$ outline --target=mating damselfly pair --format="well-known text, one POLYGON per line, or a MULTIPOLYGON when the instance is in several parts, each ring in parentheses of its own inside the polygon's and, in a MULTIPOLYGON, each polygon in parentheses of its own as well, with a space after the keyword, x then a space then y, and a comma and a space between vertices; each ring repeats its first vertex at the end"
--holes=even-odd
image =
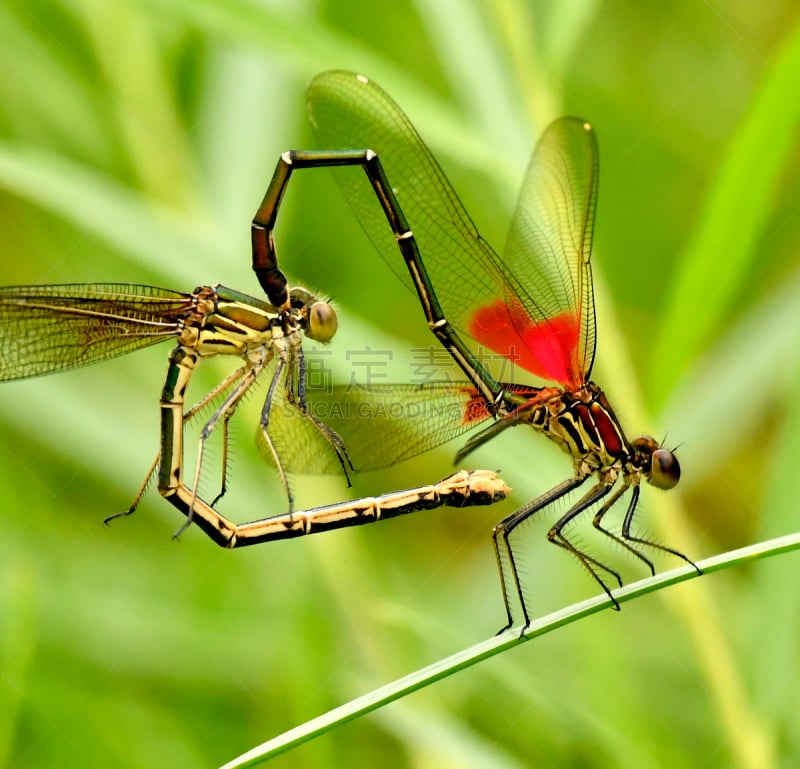
MULTIPOLYGON (((566 529, 580 514, 594 509, 593 526, 655 571, 643 548, 658 549, 692 562, 680 553, 633 532, 641 479, 666 490, 678 482, 680 471, 675 455, 647 436, 629 442, 602 390, 589 379, 595 352, 595 324, 590 255, 597 186, 597 146, 592 126, 577 118, 561 118, 548 126, 532 155, 502 260, 482 239, 442 171, 400 108, 373 82, 349 72, 333 71, 316 76, 309 88, 309 115, 323 150, 284 153, 252 225, 253 266, 268 302, 220 286, 202 287, 186 294, 141 286, 107 285, 12 287, 0 290, 3 365, 0 378, 11 379, 92 363, 168 338, 176 338, 161 399, 161 452, 150 473, 158 472, 158 490, 218 543, 230 547, 337 528, 442 505, 488 504, 506 497, 507 487, 492 471, 462 471, 433 486, 301 512, 293 511, 287 472, 373 469, 411 457, 489 421, 456 455, 456 462, 508 427, 527 423, 559 445, 573 460, 573 476, 497 523, 492 533, 508 624, 512 625, 512 590, 520 600, 525 626, 531 622, 510 538, 520 524, 595 477, 595 484, 566 510, 548 531, 548 539, 576 557, 617 605, 606 579, 623 584, 619 574, 569 538, 566 529), (332 307, 304 289, 290 289, 275 252, 273 230, 287 183, 296 168, 362 166, 367 177, 338 169, 336 178, 364 230, 392 269, 417 293, 430 329, 465 374, 465 382, 308 389, 302 337, 327 344, 338 324, 332 307), (270 366, 271 372, 258 432, 276 465, 289 498, 289 513, 236 526, 214 508, 226 487, 228 423, 245 394, 270 366), (244 362, 192 408, 184 409, 185 392, 197 363, 207 356, 234 354, 244 362), (425 420, 337 418, 352 410, 318 408, 347 398, 374 406, 401 401, 425 404, 425 420), (224 433, 220 494, 210 504, 196 493, 206 440, 216 427, 224 433), (201 431, 194 480, 189 484, 183 473, 183 424, 208 404, 220 402, 201 431), (525 385, 498 380, 482 361, 483 347, 552 385, 525 385), (627 494, 627 507, 619 534, 603 524, 605 515, 627 494), (292 420, 275 418, 278 403, 304 417, 292 420)), ((375 407, 370 413, 392 414, 375 407)))

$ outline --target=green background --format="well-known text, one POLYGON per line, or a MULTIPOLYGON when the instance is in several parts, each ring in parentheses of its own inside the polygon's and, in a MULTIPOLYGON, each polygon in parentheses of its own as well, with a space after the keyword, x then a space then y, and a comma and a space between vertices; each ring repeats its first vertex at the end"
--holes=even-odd
MULTIPOLYGON (((0 5, 0 211, 3 284, 133 281, 184 290, 215 281, 258 295, 249 264, 249 224, 281 150, 312 146, 304 111, 305 83, 324 68, 352 68, 375 79, 402 105, 445 167, 483 234, 500 248, 530 148, 547 120, 570 112, 592 120, 601 146, 601 183, 594 257, 598 311, 598 357, 594 372, 632 436, 647 431, 678 445, 684 480, 670 495, 646 488, 640 515, 643 527, 696 558, 795 529, 800 441, 797 352, 800 347, 800 235, 797 128, 800 26, 796 3, 563 1, 273 2, 224 0, 7 1, 0 5)), ((173 543, 180 516, 151 489, 136 515, 103 528, 103 517, 128 506, 157 449, 158 401, 169 347, 165 344, 97 367, 0 387, 0 765, 18 767, 210 767, 368 690, 491 635, 504 617, 488 534, 496 520, 568 474, 569 461, 545 441, 520 429, 475 454, 474 466, 501 468, 515 499, 491 509, 437 511, 372 527, 227 553, 192 529, 173 543)), ((696 581, 580 622, 466 671, 275 760, 275 767, 789 767, 800 763, 797 558, 789 556, 696 581)), ((340 382, 349 377, 347 351, 392 351, 394 378, 403 378, 404 352, 431 344, 417 304, 366 243, 327 172, 293 179, 276 235, 282 263, 293 279, 334 298, 341 324, 331 365, 340 382)), ((593 594, 597 589, 575 562, 546 544, 543 521, 525 528, 520 543, 531 610, 538 615, 593 594)), ((238 521, 284 512, 286 501, 253 445, 257 395, 234 426, 233 491, 222 510, 238 521)), ((341 479, 298 478, 299 503, 308 506, 430 482, 450 472, 453 445, 345 487, 341 479)), ((197 395, 228 370, 220 362, 198 376, 197 395)), ((622 560, 628 580, 643 576, 635 563, 622 560)), ((574 530, 581 541, 593 542, 586 520, 574 530)))

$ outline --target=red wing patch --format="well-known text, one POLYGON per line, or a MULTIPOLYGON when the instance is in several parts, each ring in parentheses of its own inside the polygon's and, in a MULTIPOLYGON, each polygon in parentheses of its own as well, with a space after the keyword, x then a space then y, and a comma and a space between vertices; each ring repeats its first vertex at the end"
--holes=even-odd
POLYGON ((578 363, 579 317, 565 312, 542 321, 533 322, 517 299, 512 298, 510 305, 500 300, 479 309, 471 319, 468 331, 476 341, 538 377, 561 384, 566 387, 577 388, 582 384, 583 376, 578 363))
MULTIPOLYGON (((483 396, 476 389, 466 386, 462 391, 470 397, 464 406, 462 424, 477 424, 489 418, 492 414, 483 396)), ((530 406, 561 395, 561 390, 557 388, 541 388, 507 383, 503 383, 503 389, 507 392, 524 397, 528 399, 522 406, 530 406)))
POLYGON ((471 388, 464 388, 464 392, 469 393, 470 397, 465 405, 462 420, 462 424, 476 424, 490 417, 491 413, 484 397, 475 390, 471 388))

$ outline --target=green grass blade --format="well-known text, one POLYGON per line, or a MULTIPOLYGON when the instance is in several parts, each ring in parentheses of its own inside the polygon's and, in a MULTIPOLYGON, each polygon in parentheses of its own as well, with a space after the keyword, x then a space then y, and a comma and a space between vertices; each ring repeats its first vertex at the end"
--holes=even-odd
POLYGON ((796 139, 796 129, 800 112, 800 101, 795 97, 800 79, 800 24, 789 35, 732 141, 698 219, 698 225, 680 258, 676 278, 659 326, 661 338, 654 340, 654 355, 650 369, 650 391, 654 400, 663 396, 704 346, 727 310, 752 274, 752 266, 760 255, 756 243, 772 210, 777 186, 796 139), (681 346, 671 343, 676 337, 681 339, 681 346))
MULTIPOLYGON (((798 672, 800 668, 800 656, 796 653, 798 633, 800 629, 800 607, 797 600, 797 572, 792 563, 784 559, 754 573, 745 597, 749 610, 746 615, 751 618, 742 635, 745 651, 741 658, 745 661, 755 691, 760 713, 767 717, 773 729, 794 745, 794 756, 799 746, 796 725, 798 672), (771 653, 763 654, 763 640, 767 636, 770 640, 771 653)), ((780 532, 791 530, 797 519, 797 468, 800 463, 800 400, 793 395, 787 399, 776 441, 774 464, 769 468, 763 506, 770 514, 758 516, 757 531, 760 537, 774 536, 780 532)), ((789 380, 796 386, 796 376, 789 380)))
POLYGON ((197 220, 184 219, 174 210, 160 205, 94 170, 58 155, 13 142, 0 142, 0 187, 63 219, 83 231, 101 238, 140 265, 164 273, 172 273, 177 286, 186 280, 184 265, 166 257, 191 253, 199 272, 210 269, 218 263, 223 244, 197 220))
MULTIPOLYGON (((610 604, 607 595, 601 594, 538 619, 520 636, 520 627, 511 629, 355 699, 274 738, 223 765, 220 769, 237 769, 254 766, 313 739, 337 727, 514 647, 525 641, 544 635, 564 626, 608 608, 610 604)), ((753 561, 800 549, 800 532, 728 552, 702 560, 697 565, 705 575, 753 561)), ((613 592, 620 604, 699 576, 696 570, 687 565, 631 584, 613 592)))

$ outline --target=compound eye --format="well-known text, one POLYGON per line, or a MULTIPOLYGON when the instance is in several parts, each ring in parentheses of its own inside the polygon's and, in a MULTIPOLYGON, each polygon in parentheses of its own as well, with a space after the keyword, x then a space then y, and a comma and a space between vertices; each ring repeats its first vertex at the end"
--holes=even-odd
POLYGON ((671 451, 660 448, 653 451, 651 461, 651 470, 649 480, 652 485, 658 488, 666 490, 673 488, 679 482, 681 473, 679 462, 675 456, 671 451))
POLYGON ((326 302, 318 301, 309 306, 308 313, 306 335, 310 338, 321 343, 325 344, 331 341, 338 328, 338 320, 335 311, 331 305, 326 302))

